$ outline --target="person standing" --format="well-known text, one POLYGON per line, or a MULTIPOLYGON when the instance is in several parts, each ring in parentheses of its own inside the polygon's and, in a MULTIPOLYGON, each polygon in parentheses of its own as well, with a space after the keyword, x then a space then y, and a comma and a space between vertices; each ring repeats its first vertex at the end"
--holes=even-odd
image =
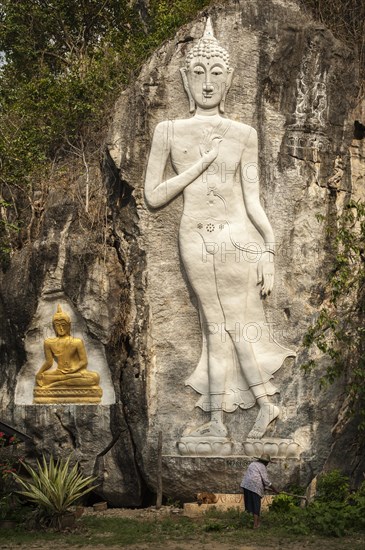
POLYGON ((260 524, 261 498, 264 496, 265 488, 270 488, 276 495, 278 492, 269 479, 266 468, 271 459, 268 454, 263 454, 258 461, 253 462, 249 465, 240 485, 244 493, 244 503, 246 511, 253 514, 254 522, 253 528, 255 529, 259 528, 260 524))

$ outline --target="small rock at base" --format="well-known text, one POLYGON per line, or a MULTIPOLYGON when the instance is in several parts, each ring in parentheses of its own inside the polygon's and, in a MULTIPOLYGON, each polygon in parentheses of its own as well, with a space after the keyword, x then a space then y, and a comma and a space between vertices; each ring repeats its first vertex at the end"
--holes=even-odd
POLYGON ((101 502, 94 504, 93 507, 94 512, 98 512, 107 510, 108 507, 107 502, 101 502))

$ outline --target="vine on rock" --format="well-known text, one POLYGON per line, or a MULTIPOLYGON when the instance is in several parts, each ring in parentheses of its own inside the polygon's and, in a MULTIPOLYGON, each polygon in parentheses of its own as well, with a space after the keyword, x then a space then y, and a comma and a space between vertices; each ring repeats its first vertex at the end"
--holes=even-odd
MULTIPOLYGON (((326 296, 321 309, 314 323, 307 332, 304 338, 304 345, 310 349, 315 347, 329 358, 328 365, 321 381, 323 385, 344 377, 348 403, 348 413, 353 416, 358 414, 360 418, 359 428, 365 431, 365 246, 365 202, 351 200, 347 205, 342 215, 338 220, 338 225, 334 241, 337 246, 337 252, 333 268, 330 273, 326 289, 326 296)), ((307 372, 316 366, 316 361, 310 360, 303 367, 307 372)))

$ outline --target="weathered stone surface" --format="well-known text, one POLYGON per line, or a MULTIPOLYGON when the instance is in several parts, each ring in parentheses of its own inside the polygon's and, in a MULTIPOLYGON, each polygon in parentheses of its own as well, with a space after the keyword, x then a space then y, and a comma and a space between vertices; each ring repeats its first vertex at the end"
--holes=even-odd
POLYGON ((142 489, 139 473, 135 462, 133 442, 123 416, 122 407, 117 405, 106 406, 98 405, 19 405, 13 409, 13 415, 7 417, 10 423, 15 426, 22 426, 32 439, 38 455, 39 453, 52 454, 56 458, 69 456, 80 463, 80 467, 83 474, 96 476, 98 487, 95 492, 114 506, 135 506, 140 504, 142 489))
POLYGON ((3 419, 25 431, 34 441, 36 453, 53 453, 56 457, 72 455, 73 460, 79 460, 84 474, 97 475, 99 480, 98 494, 116 506, 135 506, 140 504, 143 492, 143 483, 138 466, 138 452, 135 447, 134 438, 145 429, 144 404, 137 387, 143 388, 143 380, 135 377, 139 370, 132 358, 127 365, 127 353, 121 328, 129 310, 128 289, 133 277, 126 281, 126 273, 121 264, 123 253, 117 246, 100 247, 96 233, 84 234, 80 230, 77 204, 57 193, 51 193, 45 209, 46 214, 37 240, 14 256, 11 267, 2 279, 3 321, 1 415, 3 419), (58 301, 71 313, 75 331, 85 341, 90 365, 101 373, 105 399, 100 406, 86 405, 31 405, 35 371, 43 361, 43 341, 52 331, 50 322, 58 301), (138 411, 132 416, 138 426, 133 436, 126 421, 129 404, 139 399, 138 411), (131 387, 133 396, 121 401, 120 383, 124 393, 131 387), (127 372, 127 384, 122 382, 127 372))
MULTIPOLYGON (((151 57, 133 86, 119 97, 102 166, 107 216, 99 219, 105 233, 80 222, 79 205, 69 193, 50 192, 38 237, 16 253, 1 281, 1 387, 0 402, 2 419, 32 436, 38 453, 44 451, 80 460, 84 472, 100 476, 99 496, 113 505, 139 506, 146 490, 156 491, 157 442, 159 430, 163 432, 163 489, 165 495, 190 501, 198 491, 235 492, 252 453, 245 450, 246 439, 257 413, 256 408, 225 415, 229 433, 234 435, 231 457, 179 456, 176 444, 185 428, 205 420, 205 413, 195 408, 196 393, 183 385, 200 358, 201 336, 196 301, 179 258, 177 239, 183 199, 179 196, 163 209, 153 211, 145 205, 143 183, 153 131, 159 121, 189 117, 189 107, 178 72, 190 47, 202 34, 206 18, 201 17, 183 29, 151 57), (40 312, 50 297, 52 306, 58 295, 71 307, 82 336, 107 374, 110 400, 99 406, 56 405, 52 406, 30 405, 16 388, 28 368, 31 353, 30 338, 35 327, 41 351, 43 338, 40 312)), ((276 440, 294 441, 300 448, 293 459, 287 455, 268 467, 280 487, 290 483, 306 483, 324 467, 342 466, 357 479, 363 466, 361 448, 351 451, 356 425, 337 421, 344 397, 340 381, 325 391, 320 389, 321 370, 305 375, 299 366, 309 358, 300 343, 323 298, 323 284, 334 254, 325 232, 351 191, 363 199, 364 147, 359 139, 351 143, 354 118, 364 121, 360 111, 353 112, 357 90, 355 57, 324 28, 302 13, 295 2, 280 0, 249 0, 238 3, 233 1, 209 9, 217 39, 229 51, 235 72, 226 103, 226 117, 253 126, 259 134, 261 199, 278 241, 276 283, 265 309, 276 339, 297 352, 297 361, 287 360, 276 376, 281 392, 277 399, 282 413, 265 436, 274 446, 276 440), (335 173, 335 158, 342 158, 343 174, 334 188, 327 183, 335 173), (317 215, 325 216, 326 224, 319 223, 317 215), (340 463, 346 450, 346 464, 340 463)), ((166 175, 174 175, 171 166, 166 175)))
MULTIPOLYGON (((331 249, 327 244, 326 225, 318 222, 318 215, 323 215, 330 224, 352 186, 348 150, 352 134, 351 108, 356 96, 355 62, 352 53, 335 40, 328 30, 304 16, 293 2, 245 2, 238 7, 232 3, 211 11, 216 37, 229 52, 235 72, 225 111, 227 117, 253 126, 259 133, 261 189, 262 200, 278 241, 276 286, 266 305, 266 314, 278 341, 299 352, 294 366, 288 361, 278 373, 282 414, 267 434, 269 438, 289 439, 299 446, 301 459, 279 473, 282 484, 290 478, 303 482, 309 481, 312 469, 320 471, 328 455, 332 440, 331 428, 336 419, 341 400, 340 383, 323 393, 319 387, 320 372, 304 375, 299 366, 309 358, 301 346, 302 338, 321 301, 320 289, 331 261, 331 249), (334 174, 335 160, 342 158, 343 176, 337 179, 338 190, 335 194, 328 183, 334 174), (345 106, 343 97, 349 98, 345 106)), ((146 165, 139 163, 148 153, 153 131, 158 122, 188 117, 188 104, 178 74, 190 45, 185 36, 200 39, 206 20, 202 18, 199 22, 181 31, 174 41, 161 48, 144 68, 132 92, 121 95, 109 141, 109 153, 120 170, 121 177, 135 188, 134 195, 140 213, 141 245, 147 252, 148 284, 146 296, 150 307, 149 333, 152 355, 148 377, 148 403, 151 421, 148 434, 149 448, 155 448, 159 429, 164 433, 164 453, 169 456, 177 454, 176 443, 187 426, 194 426, 208 417, 194 408, 196 394, 182 384, 195 368, 200 355, 201 338, 196 299, 188 283, 179 256, 177 241, 182 205, 181 195, 160 210, 146 209, 142 186, 146 165), (132 118, 135 124, 125 123, 132 118)), ((226 415, 227 426, 235 438, 232 455, 243 456, 242 445, 257 412, 250 410, 226 415)), ((176 468, 176 475, 184 478, 183 486, 194 489, 196 475, 210 486, 200 467, 176 468)), ((169 468, 169 489, 174 474, 169 468)), ((174 174, 171 168, 166 171, 166 179, 174 174)), ((154 466, 149 452, 145 458, 154 466)), ((201 447, 202 456, 209 452, 201 447)), ((152 475, 149 483, 156 483, 152 475)))

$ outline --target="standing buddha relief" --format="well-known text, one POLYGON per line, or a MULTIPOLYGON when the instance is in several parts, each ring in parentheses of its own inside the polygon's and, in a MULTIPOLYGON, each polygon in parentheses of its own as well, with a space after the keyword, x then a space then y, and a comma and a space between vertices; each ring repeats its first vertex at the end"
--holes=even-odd
POLYGON ((294 352, 281 346, 273 338, 266 320, 262 301, 273 291, 274 277, 275 239, 272 227, 259 199, 258 165, 258 144, 256 131, 248 125, 223 117, 226 98, 233 76, 228 53, 215 39, 209 18, 203 36, 187 55, 185 67, 181 69, 184 87, 189 99, 191 118, 160 122, 155 129, 146 173, 145 198, 151 208, 161 208, 182 192, 184 205, 179 228, 179 252, 190 284, 196 295, 202 332, 202 353, 198 364, 185 383, 200 395, 196 405, 209 414, 208 421, 184 432, 178 446, 189 444, 192 449, 202 444, 230 446, 230 435, 224 422, 224 412, 232 413, 238 409, 257 407, 256 419, 246 437, 257 440, 263 437, 268 427, 279 415, 281 409, 270 399, 278 390, 273 381, 273 376, 287 356, 295 356, 294 352), (166 164, 170 157, 176 175, 166 180, 164 176, 166 164), (259 337, 249 334, 246 329, 251 326, 259 333, 259 337))

